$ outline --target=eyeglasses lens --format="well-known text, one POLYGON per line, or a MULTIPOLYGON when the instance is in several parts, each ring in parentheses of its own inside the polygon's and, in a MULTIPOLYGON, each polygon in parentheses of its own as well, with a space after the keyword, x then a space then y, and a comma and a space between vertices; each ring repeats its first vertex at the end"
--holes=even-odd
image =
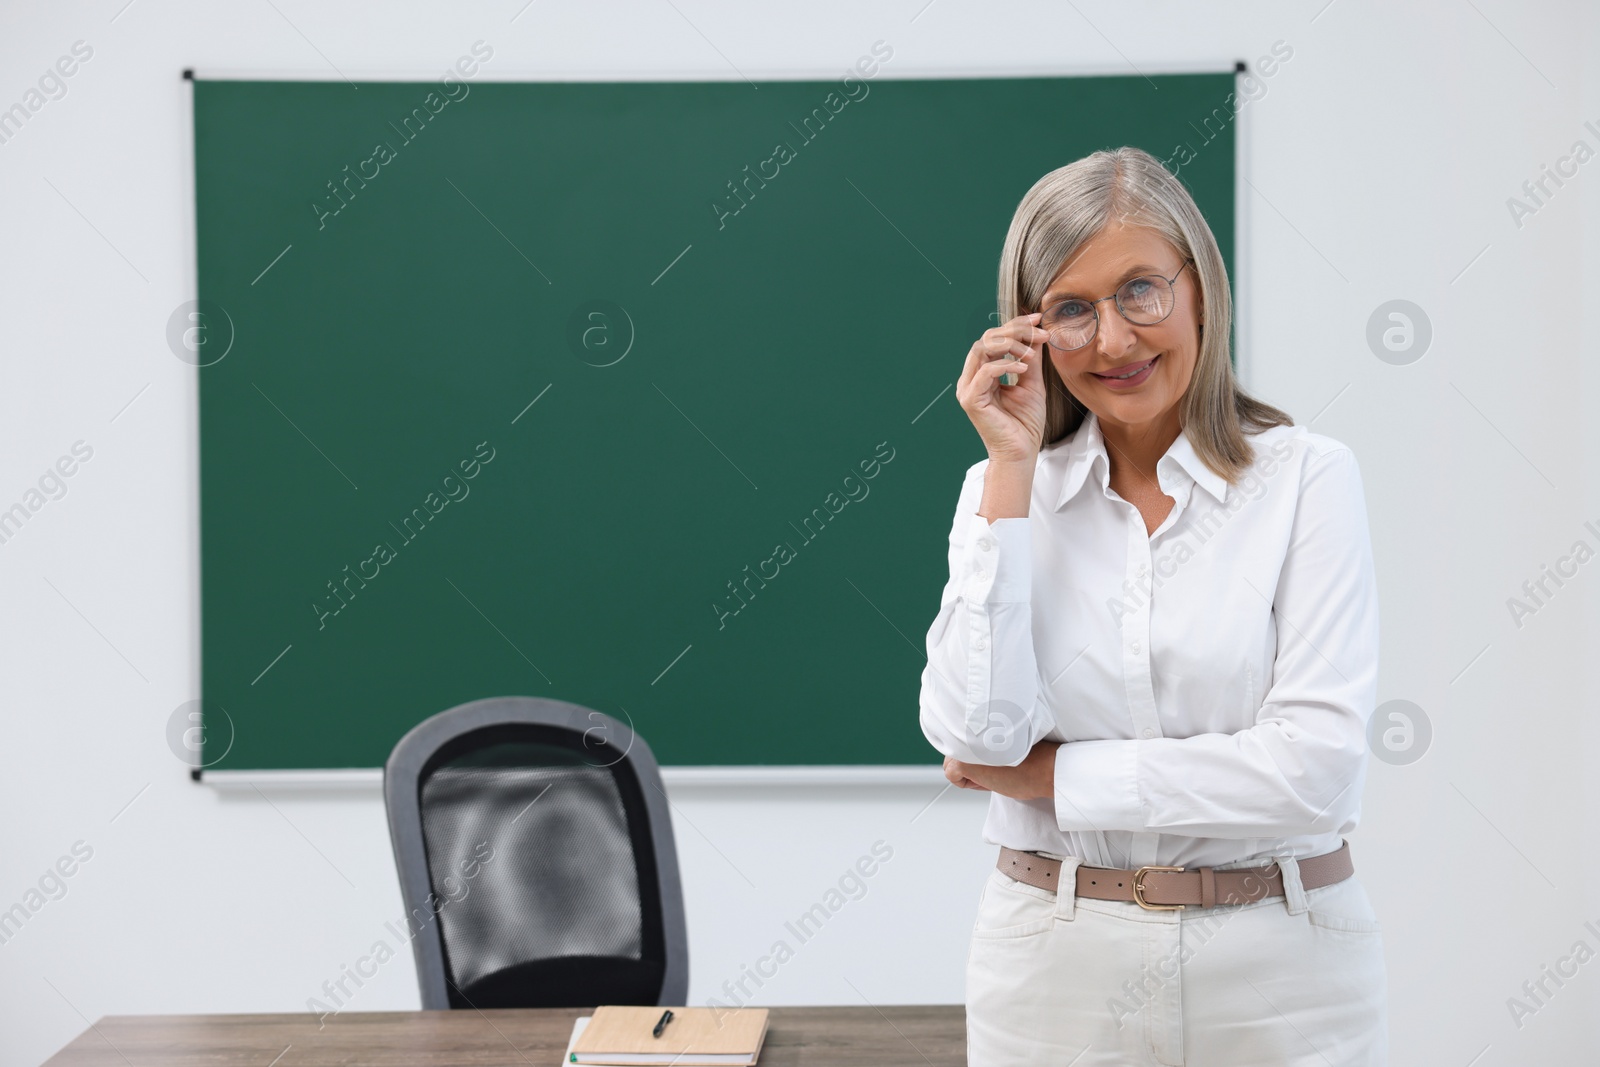
MULTIPOLYGON (((1127 320, 1138 325, 1152 325, 1163 321, 1170 313, 1174 304, 1172 287, 1162 276, 1153 275, 1131 279, 1118 290, 1116 301, 1127 320)), ((1081 348, 1092 340, 1097 331, 1098 319, 1094 306, 1086 300, 1074 298, 1058 303, 1046 311, 1041 320, 1041 326, 1049 332, 1052 345, 1065 350, 1081 348)))

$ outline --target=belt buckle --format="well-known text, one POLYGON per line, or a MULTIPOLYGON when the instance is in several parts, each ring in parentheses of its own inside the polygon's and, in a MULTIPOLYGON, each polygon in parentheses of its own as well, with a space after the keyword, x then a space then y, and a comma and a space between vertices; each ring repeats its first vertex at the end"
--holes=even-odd
POLYGON ((1147 910, 1181 910, 1186 906, 1182 904, 1155 904, 1146 901, 1143 896, 1143 878, 1148 872, 1155 871, 1181 872, 1186 868, 1179 866, 1161 866, 1147 865, 1139 868, 1135 871, 1132 880, 1132 890, 1135 902, 1141 907, 1147 910))

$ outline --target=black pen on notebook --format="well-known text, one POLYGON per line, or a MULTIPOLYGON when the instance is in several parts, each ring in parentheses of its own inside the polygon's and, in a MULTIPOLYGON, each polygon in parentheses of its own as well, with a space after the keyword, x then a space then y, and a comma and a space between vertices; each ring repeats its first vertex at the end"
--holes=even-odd
POLYGON ((673 1018, 673 1014, 670 1009, 664 1011, 662 1016, 653 1029, 653 1037, 657 1038, 661 1037, 665 1027, 673 1018))

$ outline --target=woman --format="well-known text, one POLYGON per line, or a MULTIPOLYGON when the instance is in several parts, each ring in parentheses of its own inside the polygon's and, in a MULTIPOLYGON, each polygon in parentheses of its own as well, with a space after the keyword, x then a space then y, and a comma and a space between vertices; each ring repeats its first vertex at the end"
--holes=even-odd
POLYGON ((1386 980, 1379 924, 1342 838, 1357 825, 1377 676, 1378 606, 1361 478, 1351 450, 1241 391, 1229 362, 1230 294, 1216 240, 1183 185, 1146 152, 1127 147, 1093 154, 1045 175, 1022 199, 1007 234, 1000 267, 1000 324, 970 349, 956 392, 989 453, 966 473, 949 539, 950 577, 928 636, 920 721, 955 786, 992 791, 984 840, 1001 848, 980 900, 967 968, 968 1057, 973 1066, 1386 1064, 1386 980))

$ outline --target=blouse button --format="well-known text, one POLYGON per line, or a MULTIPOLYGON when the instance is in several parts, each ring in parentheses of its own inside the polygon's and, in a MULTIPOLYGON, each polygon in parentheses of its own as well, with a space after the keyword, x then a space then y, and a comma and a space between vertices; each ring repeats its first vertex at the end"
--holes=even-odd
POLYGON ((979 545, 982 551, 989 552, 992 548, 992 542, 985 540, 980 540, 979 545))
POLYGON ((1141 646, 1139 642, 1135 641, 1131 646, 1133 654, 1139 654, 1141 646))
POLYGON ((1155 731, 1151 728, 1146 727, 1142 732, 1144 737, 1148 739, 1154 737, 1155 731))
POLYGON ((987 641, 985 637, 979 636, 975 642, 975 648, 980 651, 986 650, 987 646, 987 641))

